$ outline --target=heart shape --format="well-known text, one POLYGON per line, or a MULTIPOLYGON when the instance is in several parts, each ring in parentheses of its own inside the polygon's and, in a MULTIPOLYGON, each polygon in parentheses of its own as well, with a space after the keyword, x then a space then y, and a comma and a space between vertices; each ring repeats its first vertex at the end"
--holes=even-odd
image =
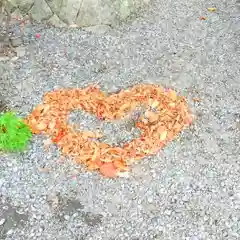
POLYGON ((108 177, 114 177, 123 171, 129 171, 128 166, 134 161, 156 153, 160 149, 166 145, 166 143, 174 139, 181 130, 192 122, 192 116, 189 112, 187 103, 185 98, 176 94, 176 92, 170 89, 166 90, 156 85, 148 84, 140 84, 131 88, 109 96, 105 96, 98 87, 91 86, 84 89, 62 89, 45 94, 43 100, 43 104, 38 105, 26 119, 26 123, 31 127, 33 133, 45 133, 52 137, 52 141, 60 147, 63 154, 69 155, 78 163, 84 163, 90 171, 99 169, 102 174, 108 177), (120 119, 139 106, 143 106, 146 110, 136 123, 136 127, 141 130, 141 136, 126 144, 122 147, 114 147, 96 140, 100 137, 98 133, 90 132, 83 132, 75 131, 73 127, 67 124, 68 115, 74 110, 79 109, 97 115, 100 120, 108 120, 120 119))

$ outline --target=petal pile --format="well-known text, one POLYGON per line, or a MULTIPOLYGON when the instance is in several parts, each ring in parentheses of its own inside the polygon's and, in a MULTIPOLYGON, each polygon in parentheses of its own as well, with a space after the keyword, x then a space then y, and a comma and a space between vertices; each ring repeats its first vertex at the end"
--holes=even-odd
POLYGON ((118 176, 119 172, 129 171, 129 165, 135 161, 149 155, 154 154, 166 145, 170 141, 174 139, 181 130, 192 122, 192 116, 189 111, 186 99, 182 96, 178 96, 176 92, 170 89, 164 89, 156 85, 148 84, 140 84, 131 88, 109 96, 105 96, 98 87, 93 86, 83 89, 62 89, 55 91, 46 93, 43 99, 43 103, 38 105, 33 111, 25 120, 34 134, 44 133, 51 137, 53 143, 57 144, 60 148, 63 154, 70 156, 78 163, 85 164, 89 170, 97 170, 106 177, 113 177, 118 176), (95 132, 75 131, 73 126, 69 125, 67 121, 69 114, 74 110, 79 109, 95 115, 102 121, 120 119, 139 107, 144 107, 146 110, 138 119, 135 125, 141 132, 141 136, 126 144, 122 147, 113 147, 98 140, 102 136, 95 132))

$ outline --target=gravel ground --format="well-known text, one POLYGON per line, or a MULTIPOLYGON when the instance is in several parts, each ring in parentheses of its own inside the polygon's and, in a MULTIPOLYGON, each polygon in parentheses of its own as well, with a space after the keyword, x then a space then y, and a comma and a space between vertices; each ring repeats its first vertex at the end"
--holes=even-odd
MULTIPOLYGON (((91 83, 98 82, 103 91, 113 93, 138 83, 150 82, 174 88, 180 93, 188 97, 191 107, 197 118, 193 125, 154 157, 145 159, 133 166, 133 172, 130 177, 111 180, 102 178, 99 174, 88 172, 80 166, 76 166, 68 159, 63 161, 56 146, 51 146, 48 152, 43 151, 43 136, 34 136, 27 153, 0 155, 0 239, 13 240, 25 239, 52 240, 128 239, 189 240, 240 240, 240 234, 240 110, 240 87, 239 83, 240 69, 240 10, 233 0, 223 1, 218 0, 212 1, 188 0, 168 1, 156 0, 146 11, 142 11, 136 19, 110 30, 104 34, 88 32, 75 29, 64 30, 38 25, 26 30, 26 42, 37 33, 42 36, 27 47, 27 54, 19 59, 8 62, 0 62, 1 70, 1 92, 12 108, 16 109, 20 115, 25 116, 41 99, 44 92, 61 87, 84 87, 91 83), (208 12, 205 8, 215 6, 218 10, 214 13, 208 12), (206 16, 207 20, 201 21, 199 16, 206 16), (193 97, 200 98, 199 102, 192 101, 193 97)), ((137 133, 129 134, 123 123, 103 124, 109 136, 106 141, 117 144, 135 137, 137 133)), ((94 118, 84 113, 78 112, 71 115, 69 120, 95 129, 100 123, 94 118)))

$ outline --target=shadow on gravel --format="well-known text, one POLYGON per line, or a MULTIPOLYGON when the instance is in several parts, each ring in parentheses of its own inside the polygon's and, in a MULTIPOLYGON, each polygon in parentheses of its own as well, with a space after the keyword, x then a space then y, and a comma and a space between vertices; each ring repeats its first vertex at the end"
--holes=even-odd
POLYGON ((16 208, 12 206, 9 202, 3 202, 5 203, 0 202, 0 239, 6 239, 7 235, 11 234, 11 233, 15 228, 22 227, 27 223, 28 219, 28 215, 18 213, 16 208))
POLYGON ((77 217, 81 221, 88 225, 89 227, 93 227, 101 224, 102 222, 102 217, 104 217, 100 214, 94 214, 90 212, 83 212, 84 206, 82 203, 75 199, 62 197, 58 192, 57 194, 49 195, 47 200, 50 207, 53 212, 58 219, 62 222, 67 221, 72 217, 77 217))
POLYGON ((6 102, 4 101, 2 96, 0 94, 0 114, 3 113, 8 110, 8 107, 6 102))

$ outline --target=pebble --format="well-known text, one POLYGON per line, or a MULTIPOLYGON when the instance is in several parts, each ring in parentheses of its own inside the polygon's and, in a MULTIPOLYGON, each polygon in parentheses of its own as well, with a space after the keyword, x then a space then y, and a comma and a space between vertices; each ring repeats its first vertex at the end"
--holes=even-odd
POLYGON ((1 219, 0 222, 0 226, 1 226, 5 223, 6 219, 1 219))
POLYGON ((182 197, 182 201, 184 202, 188 202, 189 201, 189 197, 185 195, 182 197))
POLYGON ((25 56, 26 52, 26 48, 24 47, 16 47, 15 50, 17 54, 17 57, 21 57, 25 56))
POLYGON ((169 216, 173 213, 172 212, 170 209, 166 209, 168 210, 165 210, 165 214, 169 216))
POLYGON ((151 203, 153 202, 153 197, 148 197, 148 202, 151 203))
POLYGON ((2 187, 4 183, 4 179, 0 179, 0 189, 2 187))
POLYGON ((4 61, 2 62, 7 61, 10 59, 8 56, 7 56, 0 56, 0 62, 4 61))
POLYGON ((12 235, 13 234, 13 230, 11 229, 7 231, 7 235, 12 235))

